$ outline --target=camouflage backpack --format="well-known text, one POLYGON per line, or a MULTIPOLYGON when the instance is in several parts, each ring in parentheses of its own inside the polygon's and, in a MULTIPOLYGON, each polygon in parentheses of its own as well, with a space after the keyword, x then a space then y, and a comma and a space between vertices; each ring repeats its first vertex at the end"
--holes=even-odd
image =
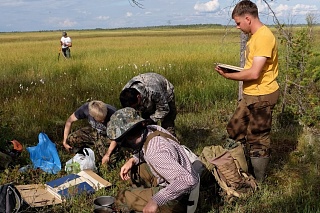
POLYGON ((228 140, 228 145, 224 147, 218 145, 216 146, 206 146, 203 150, 199 157, 203 164, 205 165, 206 169, 203 173, 202 178, 205 178, 206 175, 212 174, 217 182, 221 188, 221 192, 220 195, 225 198, 226 201, 230 201, 234 198, 238 198, 252 193, 257 189, 257 183, 252 175, 248 174, 248 168, 242 145, 240 142, 236 142, 232 140, 228 140))

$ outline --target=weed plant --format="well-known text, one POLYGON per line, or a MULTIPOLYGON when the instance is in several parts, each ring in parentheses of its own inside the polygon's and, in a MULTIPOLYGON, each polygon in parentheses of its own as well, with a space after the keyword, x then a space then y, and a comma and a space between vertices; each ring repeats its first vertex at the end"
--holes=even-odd
MULTIPOLYGON (((71 59, 67 60, 59 53, 61 32, 2 33, 0 39, 1 43, 0 58, 2 64, 0 68, 1 82, 0 100, 2 104, 0 116, 0 139, 2 144, 11 139, 18 139, 25 147, 37 145, 37 135, 44 131, 57 146, 62 165, 73 155, 66 153, 61 143, 65 121, 77 108, 87 101, 98 99, 120 108, 119 93, 128 80, 140 73, 155 72, 163 75, 174 84, 178 114, 176 124, 178 137, 182 143, 190 147, 196 154, 200 154, 204 146, 223 143, 226 136, 225 127, 237 104, 238 84, 222 78, 214 70, 214 63, 219 62, 239 66, 240 35, 238 30, 214 26, 206 27, 130 29, 81 31, 68 31, 68 35, 72 38, 71 59)), ((281 114, 279 106, 274 111, 273 147, 274 151, 268 178, 259 191, 250 197, 231 204, 225 203, 219 198, 216 185, 202 187, 200 197, 200 205, 197 212, 319 212, 319 154, 319 138, 307 134, 292 114, 281 114)), ((92 196, 81 196, 59 205, 40 208, 27 208, 26 212, 92 212, 94 198, 101 195, 114 195, 128 184, 120 180, 118 173, 123 161, 114 166, 102 166, 98 173, 113 184, 110 188, 98 191, 92 196)), ((12 168, 3 171, 0 175, 0 184, 14 182, 18 184, 43 183, 65 175, 64 170, 56 175, 49 175, 36 170, 21 174, 17 169, 30 163, 28 152, 24 151, 22 155, 12 168)), ((85 120, 74 123, 73 129, 87 124, 85 120)))

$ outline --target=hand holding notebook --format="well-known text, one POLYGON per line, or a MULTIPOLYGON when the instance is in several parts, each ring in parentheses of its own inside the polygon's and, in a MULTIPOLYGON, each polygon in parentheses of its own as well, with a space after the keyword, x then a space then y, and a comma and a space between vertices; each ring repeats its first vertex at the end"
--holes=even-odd
POLYGON ((216 63, 216 67, 217 66, 222 69, 226 72, 238 72, 243 70, 243 68, 235 66, 224 64, 220 63, 216 63))

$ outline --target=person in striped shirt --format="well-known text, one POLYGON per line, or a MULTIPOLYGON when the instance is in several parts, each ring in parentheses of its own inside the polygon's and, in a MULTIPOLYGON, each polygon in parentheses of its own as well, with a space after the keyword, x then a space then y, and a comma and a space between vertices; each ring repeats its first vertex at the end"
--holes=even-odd
POLYGON ((187 212, 187 207, 197 202, 197 200, 189 200, 189 195, 192 190, 196 188, 200 180, 189 159, 182 147, 174 136, 162 127, 155 125, 150 125, 149 120, 141 118, 133 108, 127 107, 116 111, 111 117, 107 129, 107 134, 110 139, 115 141, 125 147, 131 147, 134 151, 133 156, 121 167, 120 176, 123 180, 131 180, 135 186, 121 191, 117 195, 115 204, 118 209, 125 212, 133 211, 150 212, 187 212))

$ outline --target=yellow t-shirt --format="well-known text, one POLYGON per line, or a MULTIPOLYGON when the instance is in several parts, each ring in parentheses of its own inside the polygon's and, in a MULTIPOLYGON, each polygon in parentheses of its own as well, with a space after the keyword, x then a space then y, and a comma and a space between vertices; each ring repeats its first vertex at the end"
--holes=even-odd
POLYGON ((279 87, 278 82, 277 84, 276 78, 278 75, 278 55, 276 38, 268 27, 263 26, 257 30, 250 38, 247 43, 246 48, 246 62, 244 68, 249 69, 252 65, 254 57, 260 56, 263 57, 267 57, 267 60, 263 68, 261 76, 256 80, 243 82, 243 93, 249 95, 264 95, 272 93, 276 91, 279 87))

